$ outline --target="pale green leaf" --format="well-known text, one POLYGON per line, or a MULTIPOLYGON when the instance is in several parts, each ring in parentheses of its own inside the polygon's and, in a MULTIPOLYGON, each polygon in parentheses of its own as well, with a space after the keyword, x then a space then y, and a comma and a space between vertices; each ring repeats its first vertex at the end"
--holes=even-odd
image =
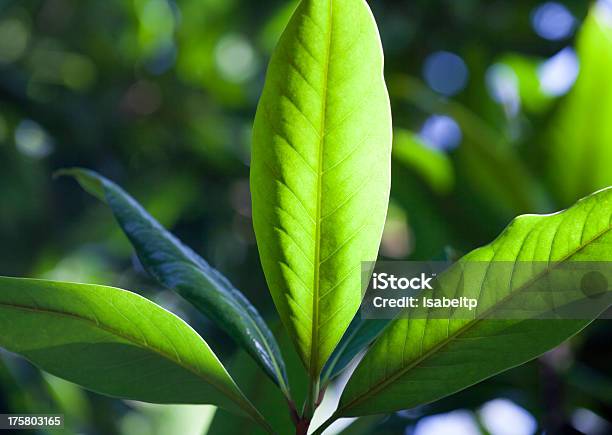
POLYGON ((0 277, 0 346, 24 357, 45 371, 99 393, 114 397, 154 403, 214 404, 250 417, 265 425, 258 412, 244 396, 215 355, 199 335, 181 319, 139 295, 120 289, 103 286, 18 278, 0 277))
POLYGON ((356 357, 364 352, 368 347, 382 332, 390 323, 391 319, 366 319, 361 317, 358 313, 354 318, 326 364, 321 375, 321 384, 324 386, 343 372, 356 357))
POLYGON ((599 1, 592 9, 582 25, 577 41, 577 52, 580 68, 579 75, 570 93, 561 104, 559 110, 548 127, 546 144, 548 156, 546 160, 549 184, 563 204, 568 204, 592 191, 612 184, 612 121, 612 88, 609 84, 612 73, 612 21, 609 5, 599 1))
POLYGON ((401 74, 393 78, 391 89, 394 95, 407 101, 425 113, 434 114, 444 114, 454 119, 461 128, 462 138, 461 144, 454 152, 456 186, 459 190, 468 188, 487 204, 491 211, 515 214, 527 211, 548 211, 549 201, 539 182, 529 170, 504 135, 467 107, 455 101, 442 98, 416 78, 401 74))
MULTIPOLYGON (((524 319, 503 320, 478 317, 467 319, 414 317, 395 320, 385 331, 364 358, 352 376, 342 396, 336 416, 353 416, 389 412, 430 402, 460 390, 498 373, 534 358, 574 335, 590 323, 591 319, 560 320, 524 319)), ((504 232, 493 242, 468 254, 439 278, 453 276, 451 271, 468 262, 545 262, 556 265, 568 262, 593 261, 612 261, 612 188, 591 195, 564 212, 548 215, 527 215, 516 218, 504 232)), ((527 290, 534 277, 522 272, 520 280, 489 279, 484 268, 483 273, 474 277, 463 289, 465 295, 473 297, 487 295, 487 313, 507 308, 527 290)), ((538 280, 550 273, 554 266, 542 268, 522 268, 537 271, 538 280)))
POLYGON ((226 278, 188 247, 167 231, 130 196, 116 184, 92 171, 81 169, 68 169, 58 172, 59 175, 69 175, 75 177, 85 189, 109 205, 118 223, 128 237, 147 272, 164 286, 177 292, 212 320, 247 350, 273 380, 280 386, 284 393, 288 395, 287 381, 283 359, 275 339, 273 335, 255 308, 226 278))
POLYGON ((419 136, 410 131, 402 129, 395 129, 394 135, 393 154, 394 159, 400 162, 424 179, 432 190, 439 194, 447 194, 454 188, 454 170, 449 157, 444 152, 427 146, 419 136))
POLYGON ((303 0, 293 15, 273 54, 255 119, 251 175, 254 226, 264 271, 277 309, 297 348, 304 363, 312 375, 317 376, 356 312, 360 302, 360 262, 376 258, 386 213, 390 183, 391 119, 388 96, 383 78, 383 55, 377 27, 365 0, 303 0))

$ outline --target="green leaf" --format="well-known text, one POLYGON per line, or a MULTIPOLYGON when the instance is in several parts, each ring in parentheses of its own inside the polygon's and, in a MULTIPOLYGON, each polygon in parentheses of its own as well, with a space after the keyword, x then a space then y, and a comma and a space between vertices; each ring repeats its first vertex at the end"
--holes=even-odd
POLYGON ((360 262, 376 258, 385 218, 390 184, 391 118, 388 96, 382 74, 383 64, 382 48, 374 20, 365 0, 303 0, 297 8, 281 38, 271 60, 254 124, 251 181, 254 226, 263 267, 277 310, 311 376, 317 376, 354 316, 360 303, 360 262))
MULTIPOLYGON (((393 321, 366 355, 352 376, 342 396, 336 416, 353 416, 388 412, 412 407, 441 398, 536 357, 574 335, 592 320, 505 320, 476 318, 466 319, 417 318, 413 317, 393 321)), ((527 215, 516 218, 500 236, 490 244, 476 250, 461 259, 458 264, 438 278, 448 277, 459 266, 468 262, 500 262, 533 261, 558 263, 585 261, 612 261, 612 188, 591 195, 564 212, 550 215, 527 215)), ((483 267, 483 273, 463 289, 468 297, 488 295, 489 310, 502 310, 527 289, 535 274, 523 273, 519 283, 509 280, 489 279, 483 267), (500 286, 500 282, 513 283, 500 286)), ((546 278, 553 266, 542 269, 529 268, 538 272, 538 278, 546 278)))
POLYGON ((208 263, 166 230, 131 197, 117 185, 93 171, 81 169, 67 169, 57 174, 74 176, 85 189, 109 205, 119 224, 128 237, 147 272, 164 286, 177 292, 222 328, 249 353, 284 392, 288 397, 288 392, 284 362, 275 339, 271 332, 257 311, 243 295, 226 278, 213 268, 208 263))
POLYGON ((580 67, 579 75, 569 95, 562 102, 558 112, 548 127, 546 141, 548 156, 546 160, 549 185, 563 204, 569 204, 592 191, 612 184, 612 172, 610 168, 612 164, 612 88, 609 83, 612 72, 612 22, 610 18, 610 5, 598 1, 593 7, 584 22, 577 39, 577 51, 580 67))
POLYGON ((448 194, 454 188, 454 170, 451 162, 449 158, 444 152, 427 146, 419 136, 410 131, 402 129, 395 129, 394 137, 393 154, 394 159, 400 162, 412 170, 423 178, 431 188, 435 192, 439 194, 448 194))
POLYGON ((259 413, 244 396, 215 355, 201 337, 181 319, 139 295, 124 290, 104 286, 4 277, 0 278, 0 347, 21 355, 45 371, 99 393, 114 397, 154 403, 214 404, 250 417, 265 425, 259 413))
POLYGON ((461 128, 463 139, 459 147, 454 151, 456 186, 459 192, 469 188, 467 193, 471 198, 475 195, 487 204, 480 214, 493 211, 513 215, 527 211, 548 211, 549 201, 538 181, 519 157, 516 150, 500 132, 467 107, 455 101, 442 98, 416 78, 401 74, 393 77, 391 84, 392 95, 405 100, 424 112, 431 114, 444 114, 453 118, 461 128))
POLYGON ((361 317, 358 313, 354 318, 326 364, 321 375, 321 384, 325 385, 336 377, 346 369, 348 365, 376 339, 390 323, 391 319, 366 319, 361 317))

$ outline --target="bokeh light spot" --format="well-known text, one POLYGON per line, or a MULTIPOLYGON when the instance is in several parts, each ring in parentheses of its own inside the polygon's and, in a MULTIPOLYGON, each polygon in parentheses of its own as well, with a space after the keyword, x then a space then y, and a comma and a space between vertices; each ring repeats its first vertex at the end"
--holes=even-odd
POLYGON ((390 200, 388 210, 387 217, 384 228, 381 243, 381 252, 384 256, 392 258, 406 258, 412 249, 412 237, 406 214, 399 206, 390 200))
POLYGON ((537 34, 543 38, 550 40, 560 40, 569 37, 573 31, 576 23, 573 16, 566 7, 559 3, 555 2, 546 2, 536 8, 531 17, 532 26, 537 34))
POLYGON ((122 110, 128 113, 138 115, 150 115, 159 109, 162 103, 162 97, 160 88, 156 83, 148 81, 142 80, 132 85, 126 92, 122 100, 121 105, 122 110))
POLYGON ((219 71, 226 80, 238 83, 243 82, 249 78, 255 73, 257 64, 255 54, 250 42, 240 35, 233 34, 229 34, 220 39, 215 49, 215 60, 219 71))
POLYGON ((43 158, 49 155, 53 150, 53 145, 52 140, 50 137, 40 125, 34 121, 26 119, 19 123, 15 131, 15 142, 18 150, 25 155, 35 158, 43 158))
POLYGON ((531 435, 537 430, 537 424, 535 418, 527 411, 513 402, 507 399, 499 398, 501 399, 495 399, 485 403, 479 411, 479 415, 485 427, 491 435, 531 435))
POLYGON ((517 114, 520 108, 520 98, 518 82, 518 78, 512 68, 507 65, 498 63, 489 67, 486 73, 486 81, 488 92, 495 101, 503 105, 508 115, 513 116, 517 114))
POLYGON ((597 0, 595 10, 595 15, 600 23, 609 27, 612 27, 612 0, 597 0))
POLYGON ((419 420, 414 430, 413 435, 480 435, 481 433, 471 412, 464 410, 459 410, 448 413, 434 415, 425 417, 419 420))
POLYGON ((24 24, 19 20, 12 18, 0 22, 0 64, 8 64, 14 62, 19 59, 24 52, 27 46, 29 37, 28 31, 24 24))
POLYGON ((426 82, 435 91, 447 96, 451 96, 456 94, 465 88, 468 78, 468 70, 466 65, 462 58, 455 54, 445 51, 439 51, 429 55, 425 60, 423 70, 423 74, 426 82))
POLYGON ((567 47, 556 54, 541 64, 538 69, 538 75, 542 92, 547 95, 552 96, 559 96, 563 95, 569 91, 576 80, 579 72, 579 62, 576 54, 573 49, 567 47))
POLYGON ((460 127, 454 119, 445 115, 432 115, 424 123, 419 135, 425 144, 434 149, 443 150, 451 150, 459 146, 462 139, 462 133, 460 127))
POLYGON ((163 73, 173 66, 177 56, 174 35, 180 16, 180 12, 175 2, 166 0, 140 0, 135 2, 136 10, 139 21, 138 37, 146 68, 153 74, 158 75, 163 73))
POLYGON ((89 88, 95 80, 96 76, 96 68, 92 61, 86 57, 76 54, 67 54, 64 58, 61 67, 61 74, 63 82, 66 86, 75 90, 83 90, 89 88))
POLYGON ((573 413, 571 417, 572 425, 577 429, 583 433, 591 435, 600 435, 609 434, 612 429, 612 425, 607 421, 598 415, 588 409, 578 408, 573 413))

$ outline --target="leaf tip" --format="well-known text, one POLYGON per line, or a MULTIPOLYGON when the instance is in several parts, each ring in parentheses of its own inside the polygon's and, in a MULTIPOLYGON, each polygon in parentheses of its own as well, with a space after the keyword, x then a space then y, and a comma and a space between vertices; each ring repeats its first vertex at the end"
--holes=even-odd
POLYGON ((104 190, 104 178, 92 170, 76 167, 71 168, 63 168, 56 171, 51 175, 54 180, 63 177, 72 177, 80 184, 83 189, 100 200, 106 203, 106 198, 104 190))

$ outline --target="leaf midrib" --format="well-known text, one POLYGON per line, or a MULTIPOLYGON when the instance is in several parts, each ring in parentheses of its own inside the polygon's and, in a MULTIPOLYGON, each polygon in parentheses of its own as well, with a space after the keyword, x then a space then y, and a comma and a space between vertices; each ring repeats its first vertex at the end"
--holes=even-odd
POLYGON ((322 380, 323 384, 327 383, 330 379, 333 373, 338 362, 341 358, 346 350, 360 330, 360 328, 356 328, 355 330, 351 332, 348 339, 334 350, 335 354, 334 358, 329 360, 327 370, 325 370, 322 380))
POLYGON ((321 101, 321 121, 320 125, 317 170, 317 176, 315 226, 315 251, 313 282, 313 307, 310 356, 310 372, 313 377, 318 377, 320 370, 318 369, 319 351, 318 347, 319 337, 319 310, 320 275, 321 225, 322 203, 321 205, 323 169, 323 151, 325 143, 325 132, 327 116, 327 108, 329 72, 329 66, 331 58, 331 45, 333 25, 333 0, 329 0, 329 24, 326 44, 327 46, 326 61, 324 62, 323 81, 323 85, 321 101))
MULTIPOLYGON (((512 292, 493 307, 486 311, 482 317, 457 330, 457 332, 449 336, 438 345, 427 352, 417 359, 410 365, 397 371, 391 376, 387 377, 376 385, 377 386, 349 402, 335 412, 334 416, 340 416, 342 411, 358 405, 372 396, 384 390, 391 384, 408 372, 451 343, 459 336, 467 332, 478 325, 485 319, 483 317, 487 315, 501 305, 502 305, 511 297, 524 290, 526 286, 530 285, 534 280, 532 279, 514 292, 512 292)), ((594 242, 598 239, 604 236, 611 230, 609 221, 608 227, 578 248, 572 251, 555 264, 563 263, 594 242)), ((556 265, 542 273, 535 279, 540 279, 545 273, 549 273, 556 265)))
POLYGON ((97 328, 123 339, 141 348, 156 354, 166 359, 171 361, 187 371, 209 383, 235 401, 240 407, 244 409, 241 404, 244 400, 239 397, 214 380, 208 378, 201 373, 186 365, 179 359, 174 358, 162 350, 140 341, 136 338, 128 334, 125 334, 120 331, 105 325, 95 320, 75 313, 47 308, 31 307, 19 304, 0 302, 0 306, 7 307, 11 309, 34 312, 58 316, 72 318, 93 325, 97 328))

